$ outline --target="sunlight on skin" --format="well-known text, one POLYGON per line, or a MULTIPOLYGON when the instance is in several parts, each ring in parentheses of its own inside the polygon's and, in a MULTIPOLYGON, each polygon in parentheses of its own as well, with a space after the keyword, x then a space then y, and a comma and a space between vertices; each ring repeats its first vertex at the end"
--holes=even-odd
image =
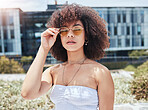
POLYGON ((101 69, 98 67, 94 67, 94 72, 97 73, 99 72, 106 73, 106 72, 103 68, 101 69))
POLYGON ((97 73, 101 70, 97 67, 94 67, 94 72, 97 73))

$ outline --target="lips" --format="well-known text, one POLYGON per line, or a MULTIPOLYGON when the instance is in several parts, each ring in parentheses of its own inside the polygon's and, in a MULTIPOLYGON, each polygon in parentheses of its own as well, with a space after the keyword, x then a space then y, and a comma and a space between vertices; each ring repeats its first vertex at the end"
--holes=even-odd
POLYGON ((68 43, 66 44, 75 44, 76 42, 72 40, 70 40, 66 42, 68 43))

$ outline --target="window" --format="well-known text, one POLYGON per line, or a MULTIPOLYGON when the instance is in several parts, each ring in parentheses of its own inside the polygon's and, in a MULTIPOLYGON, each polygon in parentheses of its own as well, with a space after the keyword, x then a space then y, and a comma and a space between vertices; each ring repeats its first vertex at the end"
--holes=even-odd
POLYGON ((7 40, 4 40, 4 52, 8 52, 7 45, 7 40))
POLYGON ((141 33, 141 27, 142 26, 138 25, 137 30, 137 34, 140 35, 141 33))
POLYGON ((124 26, 121 26, 121 35, 125 35, 125 31, 124 26))
POLYGON ((111 38, 110 41, 110 47, 116 47, 116 39, 115 38, 111 38))
POLYGON ((126 14, 124 12, 123 17, 123 23, 126 23, 126 14))
POLYGON ((139 36, 135 36, 133 39, 133 46, 140 46, 140 41, 139 36))
POLYGON ((135 26, 132 26, 132 35, 135 35, 135 26))
POLYGON ((141 40, 141 46, 144 46, 144 39, 142 35, 141 40))
POLYGON ((8 51, 9 52, 13 52, 13 44, 10 40, 8 44, 7 43, 8 51))
POLYGON ((115 26, 114 29, 114 35, 117 35, 117 26, 115 26))
POLYGON ((121 21, 121 15, 119 13, 117 16, 118 21, 116 22, 120 23, 121 21))
POLYGON ((8 39, 8 37, 7 30, 5 28, 3 32, 4 32, 3 36, 4 34, 4 39, 8 39))
POLYGON ((137 23, 137 12, 136 11, 132 11, 131 14, 131 22, 133 23, 137 23))
POLYGON ((125 42, 127 48, 128 47, 130 46, 130 39, 128 38, 126 38, 126 44, 125 42))
POLYGON ((9 25, 13 25, 14 23, 13 18, 14 20, 13 15, 10 14, 9 17, 9 25))
POLYGON ((140 11, 141 19, 141 23, 144 23, 144 11, 142 10, 140 11))
POLYGON ((130 19, 131 17, 131 23, 133 23, 133 15, 134 17, 133 13, 132 11, 131 15, 130 19))
POLYGON ((112 11, 112 13, 110 13, 110 23, 115 23, 115 15, 112 11))
POLYGON ((121 39, 118 39, 118 47, 121 47, 121 39))
POLYGON ((130 35, 130 28, 131 27, 127 26, 127 35, 130 35))
POLYGON ((111 30, 112 31, 110 26, 108 26, 108 36, 112 35, 111 34, 111 30))
POLYGON ((134 21, 134 23, 137 23, 137 13, 135 13, 133 17, 134 21))
POLYGON ((14 39, 15 35, 14 37, 14 30, 10 30, 11 38, 12 39, 14 39))
POLYGON ((107 18, 108 16, 107 20, 109 24, 110 22, 110 15, 109 12, 107 18))
POLYGON ((13 52, 13 42, 12 44, 11 40, 4 40, 4 46, 5 52, 13 52))

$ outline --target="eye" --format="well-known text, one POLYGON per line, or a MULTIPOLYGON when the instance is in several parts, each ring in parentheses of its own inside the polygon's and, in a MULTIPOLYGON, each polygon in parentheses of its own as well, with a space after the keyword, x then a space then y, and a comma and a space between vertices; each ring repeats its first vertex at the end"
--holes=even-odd
POLYGON ((68 32, 68 29, 61 29, 60 32, 68 32))
POLYGON ((82 29, 79 28, 75 28, 74 31, 78 31, 82 29))
POLYGON ((81 31, 82 29, 82 27, 80 26, 76 26, 72 29, 75 31, 81 31))

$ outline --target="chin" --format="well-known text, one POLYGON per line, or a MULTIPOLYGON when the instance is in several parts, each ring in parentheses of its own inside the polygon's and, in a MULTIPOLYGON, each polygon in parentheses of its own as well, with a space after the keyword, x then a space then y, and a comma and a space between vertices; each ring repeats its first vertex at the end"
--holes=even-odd
POLYGON ((83 49, 83 45, 82 47, 70 46, 66 46, 65 48, 66 50, 71 52, 78 51, 78 50, 83 49))
POLYGON ((74 48, 64 48, 68 51, 72 51, 70 52, 75 51, 79 50, 80 49, 74 48))

